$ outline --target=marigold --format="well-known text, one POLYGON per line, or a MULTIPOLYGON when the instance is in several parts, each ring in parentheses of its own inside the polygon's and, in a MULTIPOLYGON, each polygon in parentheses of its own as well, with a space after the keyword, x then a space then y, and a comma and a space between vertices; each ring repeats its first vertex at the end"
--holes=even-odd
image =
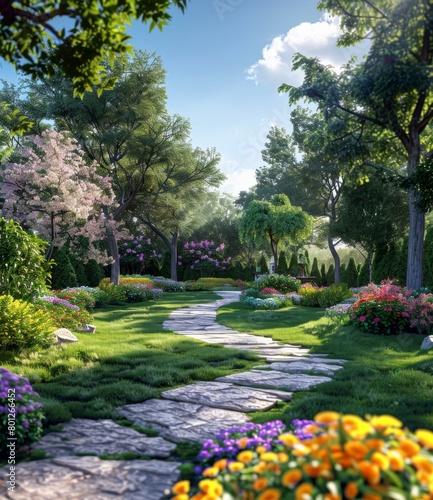
POLYGON ((248 437, 240 437, 236 442, 239 448, 244 449, 248 445, 249 439, 248 437))
POLYGON ((390 468, 394 471, 399 471, 403 470, 404 466, 404 460, 402 455, 400 451, 395 449, 393 449, 388 451, 387 455, 390 462, 390 468))
POLYGON ((305 473, 309 476, 313 478, 324 477, 329 477, 330 465, 329 463, 323 463, 315 465, 311 463, 305 463, 302 468, 305 473))
POLYGON ((415 435, 421 444, 425 447, 431 449, 433 449, 433 432, 423 429, 419 429, 415 431, 415 435))
POLYGON ((430 474, 433 473, 433 464, 430 458, 423 456, 420 455, 413 457, 411 461, 412 461, 413 465, 419 470, 423 470, 430 474))
POLYGON ((213 479, 205 479, 200 481, 198 485, 201 490, 208 495, 215 496, 217 497, 222 495, 223 491, 223 487, 222 486, 217 480, 213 479))
POLYGON ((324 496, 324 500, 341 500, 341 496, 339 494, 331 493, 326 493, 324 496))
POLYGON ((361 418, 355 415, 349 415, 343 415, 342 420, 343 428, 346 433, 353 439, 364 439, 372 430, 371 425, 366 422, 361 418))
POLYGON ((278 461, 278 456, 276 453, 272 452, 265 452, 260 455, 260 459, 266 462, 278 461))
POLYGON ((172 491, 173 493, 178 495, 188 493, 190 490, 190 481, 187 480, 183 480, 178 482, 173 486, 172 491))
POLYGON ((286 434, 281 434, 278 438, 278 440, 282 442, 286 447, 290 448, 294 445, 300 442, 298 438, 293 434, 289 433, 284 433, 286 434))
POLYGON ((175 496, 170 500, 189 500, 189 495, 187 494, 179 494, 175 496))
POLYGON ((265 488, 266 488, 268 484, 268 480, 265 478, 263 477, 259 477, 261 478, 258 478, 253 482, 252 487, 255 491, 261 491, 265 488))
POLYGON ((237 460, 242 463, 246 464, 250 463, 253 459, 255 455, 251 450, 247 450, 240 452, 237 456, 237 460))
POLYGON ((283 452, 280 452, 276 455, 278 456, 278 460, 282 463, 284 463, 288 462, 289 458, 289 455, 287 453, 283 452))
POLYGON ((227 463, 227 459, 221 459, 214 463, 214 467, 219 468, 217 469, 222 470, 226 468, 227 463))
POLYGON ((313 491, 313 487, 311 483, 302 483, 296 488, 295 493, 295 500, 309 500, 313 491))
POLYGON ((334 424, 339 422, 340 418, 340 414, 336 412, 332 411, 325 411, 317 414, 314 418, 315 421, 319 423, 328 424, 334 424))
POLYGON ((218 468, 214 466, 213 467, 209 467, 205 469, 202 473, 203 476, 206 477, 213 477, 217 476, 219 472, 219 468, 218 468))
POLYGON ((357 484, 354 482, 349 482, 345 487, 344 491, 344 495, 347 499, 351 500, 355 498, 358 494, 359 490, 357 484))
POLYGON ((237 472, 241 470, 245 467, 245 464, 240 462, 230 462, 229 464, 228 462, 227 468, 232 472, 237 472))
POLYGON ((384 454, 380 452, 374 452, 370 458, 371 462, 378 466, 380 470, 384 471, 389 469, 390 465, 390 461, 388 457, 384 454))
POLYGON ((409 439, 404 439, 399 441, 398 445, 401 452, 404 457, 408 457, 409 458, 414 456, 418 454, 421 449, 421 447, 415 442, 409 439))
POLYGON ((370 485, 375 485, 379 483, 380 479, 380 470, 377 465, 367 461, 363 461, 358 464, 359 470, 362 476, 367 480, 370 485))
POLYGON ((384 448, 385 446, 385 441, 381 439, 369 439, 364 443, 371 449, 380 450, 384 448))
POLYGON ((391 427, 391 428, 395 427, 400 428, 403 426, 402 422, 396 418, 390 415, 383 415, 379 416, 375 416, 370 419, 370 422, 373 427, 378 430, 381 431, 387 428, 391 427))
POLYGON ((360 442, 356 441, 349 441, 344 444, 344 451, 351 457, 358 461, 359 461, 363 460, 368 453, 369 451, 368 447, 364 444, 360 442))
POLYGON ((288 487, 292 487, 302 479, 302 473, 300 469, 291 469, 284 473, 281 480, 283 486, 288 487))
POLYGON ((278 490, 274 488, 270 488, 261 493, 257 498, 257 500, 280 500, 281 496, 281 492, 278 490))

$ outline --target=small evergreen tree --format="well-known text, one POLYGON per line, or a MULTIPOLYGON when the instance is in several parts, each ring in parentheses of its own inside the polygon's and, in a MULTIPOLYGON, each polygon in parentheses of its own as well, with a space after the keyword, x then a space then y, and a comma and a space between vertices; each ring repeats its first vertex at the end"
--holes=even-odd
POLYGON ((362 266, 358 274, 357 282, 357 286, 360 287, 365 286, 369 284, 369 265, 367 259, 362 266))
POLYGON ((353 257, 350 257, 347 267, 346 272, 346 278, 345 282, 346 282, 349 288, 356 287, 357 285, 357 280, 358 274, 356 265, 355 261, 353 257))
POLYGON ((334 283, 335 281, 335 274, 334 276, 335 271, 334 264, 330 264, 330 265, 327 272, 327 280, 328 286, 334 283))
POLYGON ((311 267, 311 264, 309 256, 308 250, 305 250, 304 254, 306 262, 306 266, 305 270, 306 276, 309 276, 310 271, 311 267))
POLYGON ((277 271, 276 269, 277 274, 286 275, 288 274, 288 266, 286 258, 286 252, 282 250, 279 254, 278 262, 277 267, 277 271))
POLYGON ((260 273, 265 274, 269 273, 269 269, 266 256, 264 255, 266 254, 261 254, 261 256, 258 262, 258 266, 260 269, 260 273))
POLYGON ((347 276, 346 267, 346 263, 342 263, 340 266, 340 283, 347 283, 347 276))
POLYGON ((83 262, 78 258, 70 254, 69 253, 69 258, 72 265, 74 269, 77 281, 77 285, 80 286, 88 286, 88 281, 83 262))
POLYGON ((292 276, 298 276, 299 274, 299 270, 298 257, 296 252, 292 252, 288 268, 288 274, 292 276))
POLYGON ((97 287, 101 281, 105 276, 105 274, 102 266, 92 259, 87 262, 84 266, 85 271, 88 284, 88 286, 93 287, 97 287))
POLYGON ((314 277, 316 283, 319 285, 321 284, 321 274, 318 265, 318 261, 316 257, 313 260, 313 262, 310 275, 313 277, 314 277))
POLYGON ((320 272, 321 276, 321 286, 328 286, 327 276, 325 263, 322 263, 320 272))
POLYGON ((161 268, 160 271, 160 275, 163 277, 170 278, 171 274, 171 258, 169 253, 165 252, 163 255, 161 268))
POLYGON ((55 249, 53 255, 55 263, 52 269, 52 289, 57 290, 77 286, 77 278, 72 264, 69 258, 68 253, 63 247, 59 249, 55 249))

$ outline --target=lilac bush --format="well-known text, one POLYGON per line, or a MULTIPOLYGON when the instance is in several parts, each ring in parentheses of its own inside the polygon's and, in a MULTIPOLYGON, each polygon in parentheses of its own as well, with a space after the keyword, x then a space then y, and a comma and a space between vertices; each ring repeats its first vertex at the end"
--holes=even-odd
POLYGON ((202 277, 212 277, 219 272, 227 269, 231 262, 231 257, 223 257, 225 246, 223 242, 219 246, 213 241, 203 240, 199 242, 192 241, 185 243, 182 255, 179 256, 178 266, 189 266, 192 270, 196 270, 200 271, 202 277))
POLYGON ((39 399, 38 395, 33 389, 28 379, 10 372, 4 368, 0 368, 0 454, 6 454, 11 457, 13 450, 14 456, 19 447, 39 440, 42 435, 43 406, 39 399))
POLYGON ((131 239, 122 241, 119 244, 120 261, 121 265, 126 265, 130 267, 130 274, 140 274, 152 261, 159 263, 162 258, 162 254, 158 252, 154 244, 150 238, 146 238, 142 235, 138 236, 133 236, 131 239))

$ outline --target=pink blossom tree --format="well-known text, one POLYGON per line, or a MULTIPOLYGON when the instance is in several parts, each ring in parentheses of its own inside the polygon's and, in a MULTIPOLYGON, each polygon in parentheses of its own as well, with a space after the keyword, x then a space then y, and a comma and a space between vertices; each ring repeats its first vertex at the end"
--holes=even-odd
POLYGON ((84 260, 92 259, 105 264, 110 262, 106 253, 98 249, 96 243, 105 239, 107 230, 116 230, 117 224, 103 215, 102 207, 112 203, 114 196, 109 179, 96 174, 96 163, 88 164, 84 159, 84 155, 77 142, 65 133, 48 130, 39 135, 30 137, 26 145, 18 150, 20 161, 6 163, 2 176, 1 192, 5 199, 3 210, 4 216, 15 220, 37 232, 39 236, 48 240, 49 244, 46 255, 47 260, 51 259, 54 248, 69 244, 79 246, 80 253, 84 260))

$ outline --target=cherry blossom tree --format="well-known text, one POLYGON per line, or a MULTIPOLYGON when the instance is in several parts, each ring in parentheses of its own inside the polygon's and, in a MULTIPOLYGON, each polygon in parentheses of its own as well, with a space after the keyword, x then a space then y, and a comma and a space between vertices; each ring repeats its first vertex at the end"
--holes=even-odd
POLYGON ((83 260, 94 259, 98 262, 106 264, 110 262, 107 254, 99 249, 97 243, 105 239, 107 230, 116 230, 117 224, 103 215, 102 206, 111 204, 114 198, 109 178, 97 175, 95 163, 89 164, 84 160, 84 153, 79 147, 77 141, 71 138, 66 133, 49 130, 39 135, 30 137, 24 146, 18 150, 20 161, 5 163, 2 175, 1 194, 6 199, 2 210, 5 217, 14 219, 35 232, 41 237, 47 239, 49 244, 46 254, 47 261, 51 259, 54 248, 69 244, 75 246, 83 260))

